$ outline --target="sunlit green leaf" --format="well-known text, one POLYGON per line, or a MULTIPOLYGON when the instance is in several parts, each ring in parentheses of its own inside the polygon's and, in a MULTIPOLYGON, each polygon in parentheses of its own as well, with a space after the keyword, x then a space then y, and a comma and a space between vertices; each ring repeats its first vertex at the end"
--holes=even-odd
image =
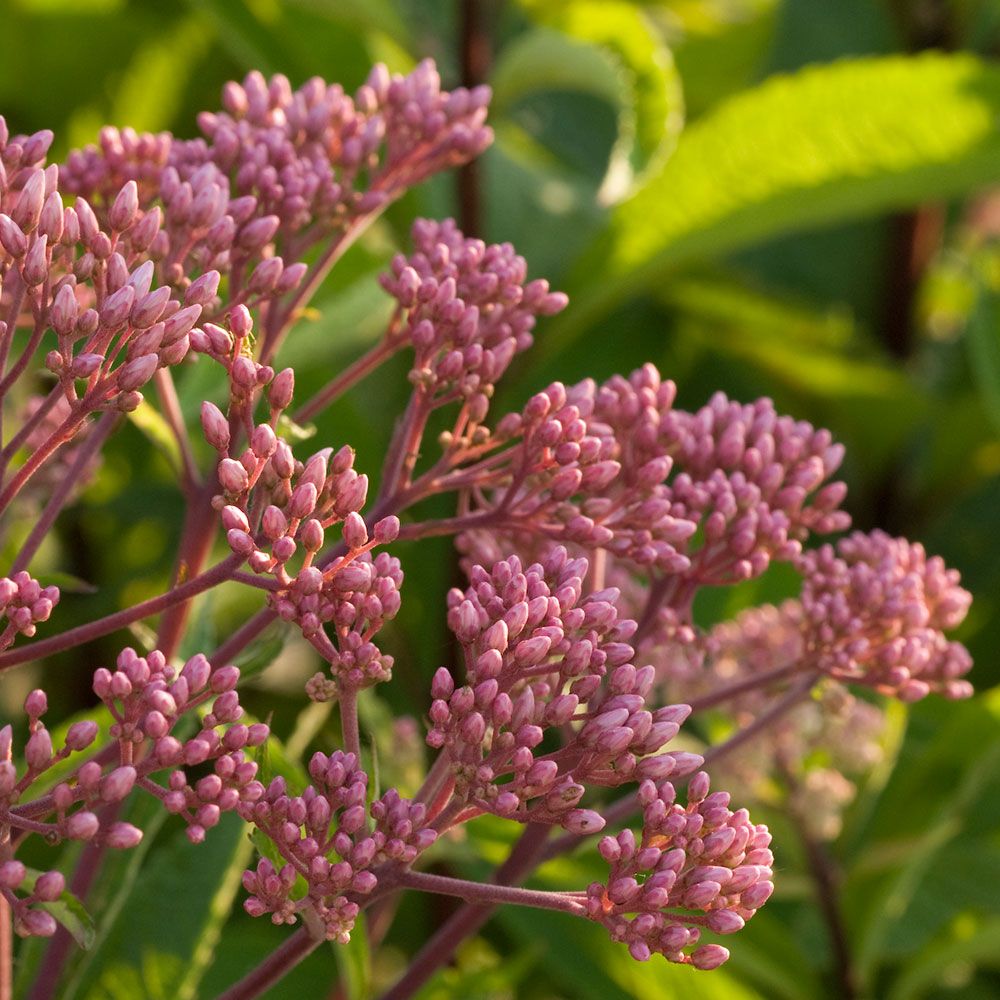
POLYGON ((599 264, 600 280, 578 281, 576 301, 559 325, 579 329, 627 294, 659 281, 665 272, 694 260, 715 258, 784 232, 885 211, 931 198, 946 198, 983 186, 1000 176, 1000 70, 969 55, 928 55, 847 60, 772 79, 731 99, 690 127, 661 171, 614 213, 610 228, 577 273, 583 275, 599 264))

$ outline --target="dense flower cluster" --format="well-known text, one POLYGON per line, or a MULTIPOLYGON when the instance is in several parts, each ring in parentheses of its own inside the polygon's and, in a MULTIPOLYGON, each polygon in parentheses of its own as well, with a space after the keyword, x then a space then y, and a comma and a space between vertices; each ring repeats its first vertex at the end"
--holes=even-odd
MULTIPOLYGON (((247 913, 305 927, 270 960, 283 972, 322 937, 346 943, 362 909, 391 918, 389 895, 405 887, 455 895, 480 908, 510 901, 590 917, 641 961, 654 954, 704 970, 721 965, 729 952, 700 935, 735 933, 772 894, 770 834, 697 771, 708 758, 747 785, 776 767, 797 790, 796 810, 831 821, 816 802, 845 799, 844 774, 870 763, 878 748, 879 708, 847 693, 849 682, 910 702, 929 693, 967 697, 968 652, 944 635, 962 621, 970 600, 954 573, 918 546, 874 531, 810 550, 809 538, 846 529, 845 486, 834 479, 843 452, 828 432, 777 413, 769 399, 743 405, 718 394, 693 413, 675 407, 676 387, 651 365, 600 383, 552 384, 506 416, 489 415, 497 383, 532 342, 536 324, 568 304, 512 248, 466 237, 451 220, 415 222, 410 253, 394 255, 381 285, 396 302, 384 337, 290 416, 296 373, 277 364, 280 345, 325 275, 370 221, 415 183, 477 155, 489 142, 486 89, 444 91, 429 61, 402 77, 378 66, 353 96, 316 78, 294 91, 286 78, 252 74, 224 89, 222 110, 200 116, 200 139, 109 129, 61 166, 45 162, 52 133, 12 136, 0 117, 0 403, 15 425, 0 447, 0 515, 19 519, 0 586, 0 670, 51 656, 158 616, 156 639, 92 674, 100 709, 52 741, 43 691, 28 694, 23 719, 0 729, 0 911, 21 935, 52 936, 67 893, 65 873, 32 871, 16 856, 27 837, 86 842, 83 865, 99 866, 101 850, 136 846, 144 834, 121 811, 134 790, 154 796, 198 845, 229 811, 251 824, 262 858, 243 875, 247 913), (98 468, 104 442, 139 405, 156 406, 160 430, 173 436, 186 508, 173 579, 163 593, 77 627, 36 636, 61 599, 34 559, 61 512, 98 468), (431 680, 426 743, 438 753, 414 795, 385 785, 363 738, 358 692, 392 679, 385 627, 400 611, 404 576, 395 541, 454 534, 469 584, 447 594, 447 616, 462 666, 440 668, 431 680), (299 792, 285 776, 257 778, 271 735, 267 724, 245 720, 235 659, 274 621, 301 634, 326 666, 305 684, 308 697, 338 709, 340 748, 313 753, 299 792), (410 399, 388 443, 376 497, 349 444, 296 457, 296 422, 310 420, 394 354, 412 350, 410 399), (524 825, 523 837, 492 882, 476 882, 418 870, 429 847, 447 865, 449 831, 486 813, 524 825), (802 596, 778 608, 754 608, 702 635, 691 616, 697 590, 758 578, 778 559, 802 574, 802 596), (545 893, 516 886, 537 862, 641 809, 644 825, 600 840, 610 875, 588 888, 545 893), (262 606, 212 653, 182 657, 193 598, 232 581, 253 589, 262 606), (201 470, 173 373, 195 363, 219 378, 200 420, 213 462, 201 470), (733 737, 695 754, 679 727, 699 710, 725 711, 733 737), (425 438, 436 410, 455 407, 432 459, 425 438), (424 500, 453 494, 455 516, 422 521, 424 500), (831 760, 827 769, 796 769, 820 747, 831 760), (685 807, 676 802, 675 784, 689 780, 685 807)), ((397 720, 394 736, 413 764, 418 726, 397 720)), ((66 955, 51 951, 57 979, 66 955)))
POLYGON ((807 655, 831 675, 847 681, 858 681, 907 701, 918 700, 933 691, 950 698, 969 697, 972 685, 961 679, 971 668, 971 658, 963 645, 948 640, 943 633, 962 623, 972 598, 958 583, 958 574, 937 557, 928 559, 922 546, 875 531, 868 536, 859 532, 802 556, 801 565, 803 576, 802 606, 806 622, 805 637, 807 655))
POLYGON ((481 809, 524 821, 559 823, 577 834, 601 829, 605 822, 597 812, 579 807, 587 785, 616 786, 630 780, 688 774, 701 764, 700 756, 682 752, 659 752, 676 734, 690 710, 684 704, 647 710, 646 699, 653 682, 652 668, 635 669, 629 640, 636 623, 618 618, 614 591, 582 595, 588 564, 558 548, 542 563, 523 568, 517 556, 471 573, 472 585, 465 593, 454 591, 449 595, 449 623, 464 651, 467 683, 458 689, 445 667, 437 672, 432 687, 430 746, 443 747, 451 762, 457 797, 481 809), (541 749, 547 730, 570 727, 572 734, 556 752, 541 749))
POLYGON ((646 960, 655 952, 671 960, 704 969, 715 968, 728 958, 728 950, 712 943, 686 951, 699 943, 702 927, 719 935, 737 932, 773 892, 771 838, 766 827, 751 823, 746 810, 730 811, 728 793, 709 793, 709 776, 702 771, 689 783, 686 808, 676 803, 674 786, 666 781, 658 787, 651 781, 643 781, 638 792, 643 808, 643 829, 639 840, 630 830, 601 840, 599 850, 611 869, 607 883, 592 883, 587 892, 587 916, 607 926, 613 939, 626 942, 637 960, 646 960))

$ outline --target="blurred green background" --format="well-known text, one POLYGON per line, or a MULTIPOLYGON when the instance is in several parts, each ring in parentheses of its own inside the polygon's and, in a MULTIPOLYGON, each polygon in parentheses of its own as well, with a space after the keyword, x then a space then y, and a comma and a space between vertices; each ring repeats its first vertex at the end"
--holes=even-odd
MULTIPOLYGON (((960 570, 976 600, 962 636, 974 654, 977 699, 957 706, 932 699, 891 716, 885 762, 866 778, 829 852, 841 879, 843 914, 865 997, 1000 998, 1000 558, 1000 63, 1000 3, 995 0, 505 0, 188 0, 0 0, 0 110, 14 132, 55 129, 54 159, 94 139, 103 123, 194 135, 197 111, 216 107, 222 83, 254 69, 288 74, 294 86, 317 74, 355 89, 377 59, 399 72, 432 55, 449 87, 472 75, 493 84, 496 143, 471 175, 439 177, 399 202, 338 267, 280 359, 297 367, 300 400, 378 336, 389 309, 374 281, 418 215, 453 215, 491 241, 511 240, 537 274, 571 294, 570 309, 540 329, 537 345, 502 391, 511 406, 555 378, 605 377, 651 360, 678 383, 680 405, 698 407, 716 388, 742 399, 771 395, 781 410, 828 428, 847 446, 848 507, 857 524, 918 538, 960 570)), ((548 913, 504 911, 427 989, 426 997, 711 998, 837 996, 830 949, 801 854, 779 813, 774 815, 779 893, 732 944, 730 965, 711 975, 631 959, 598 928, 548 913)), ((146 841, 146 868, 120 861, 120 884, 137 888, 78 968, 71 996, 212 996, 282 938, 284 932, 227 912, 247 850, 237 823, 192 850, 169 824, 146 841)), ((103 472, 67 517, 48 557, 54 567, 85 582, 60 605, 59 629, 160 591, 168 578, 181 505, 168 455, 143 447, 143 428, 131 426, 113 442, 103 472)), ((421 767, 419 730, 430 672, 450 655, 440 599, 457 574, 445 542, 401 551, 408 578, 394 640, 398 677, 383 702, 368 702, 367 727, 379 737, 384 782, 412 786, 421 767), (388 707, 417 721, 393 726, 388 707)), ((272 994, 359 998, 386 984, 449 902, 410 899, 372 971, 360 934, 336 960, 323 948, 272 994)), ((402 363, 325 416, 316 440, 358 447, 358 467, 374 472, 407 388, 402 363)), ((301 680, 317 668, 302 650, 272 638, 253 653, 260 666, 281 650, 281 665, 258 676, 253 705, 287 735, 301 707, 301 680)), ((88 670, 112 657, 124 638, 114 635, 45 665, 64 712, 89 703, 88 670)), ((206 648, 243 617, 253 597, 233 591, 201 605, 189 650, 206 648)), ((481 874, 502 856, 506 827, 486 824, 452 849, 451 865, 481 874)), ((545 868, 539 885, 583 886, 599 869, 586 854, 545 868)), ((184 374, 180 394, 193 421, 200 400, 220 391, 200 365, 184 374)), ((724 610, 784 595, 781 576, 737 593, 724 610)), ((4 714, 43 673, 32 666, 4 684, 4 714)))

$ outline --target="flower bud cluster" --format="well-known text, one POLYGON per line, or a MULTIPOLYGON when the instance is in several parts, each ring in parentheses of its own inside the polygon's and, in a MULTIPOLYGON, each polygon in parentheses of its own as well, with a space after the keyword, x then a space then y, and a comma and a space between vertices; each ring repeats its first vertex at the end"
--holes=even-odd
POLYGON ((435 831, 425 828, 426 810, 423 804, 408 802, 391 790, 370 806, 376 824, 371 830, 365 805, 368 777, 353 754, 337 751, 329 755, 315 753, 308 764, 311 783, 300 796, 289 795, 284 778, 275 777, 259 800, 238 806, 241 815, 266 834, 273 844, 280 868, 266 858, 244 873, 243 884, 249 895, 243 906, 253 917, 269 913, 274 923, 294 923, 298 912, 308 907, 323 921, 328 938, 346 943, 360 908, 356 899, 370 894, 378 883, 371 867, 390 860, 407 864, 435 840, 435 831))
MULTIPOLYGON (((64 207, 57 165, 27 165, 21 156, 16 171, 8 167, 7 184, 0 184, 0 264, 7 264, 4 284, 11 282, 11 295, 23 296, 23 308, 29 308, 36 334, 28 348, 33 351, 47 327, 55 331, 57 348, 49 351, 44 364, 57 376, 80 422, 94 409, 134 409, 142 399, 139 392, 158 368, 180 363, 188 350, 188 334, 202 311, 200 302, 182 301, 164 284, 155 287, 156 268, 150 255, 160 224, 158 213, 140 212, 137 183, 125 181, 105 207, 100 221, 88 201, 78 197, 73 207, 64 207), (77 382, 87 381, 82 400, 78 404, 77 382), (20 282, 16 291, 12 285, 15 273, 20 282)), ((22 148, 20 142, 0 143, 0 156, 7 163, 6 146, 22 148)))
POLYGON ((208 142, 208 156, 234 177, 238 194, 256 197, 262 209, 280 218, 282 227, 293 233, 317 221, 328 226, 341 223, 346 215, 370 213, 433 173, 459 165, 483 151, 493 138, 490 129, 484 125, 489 89, 443 91, 435 65, 427 59, 406 76, 392 74, 378 64, 352 99, 341 87, 313 77, 294 92, 286 78, 278 74, 268 81, 258 72, 249 73, 241 85, 232 82, 223 89, 224 112, 200 115, 199 124, 208 142))
POLYGON ((928 558, 923 547, 878 531, 867 534, 856 532, 838 542, 804 554, 798 562, 804 579, 801 600, 805 624, 805 659, 838 679, 862 683, 906 701, 917 701, 933 691, 951 699, 971 696, 971 684, 963 678, 971 667, 971 659, 964 645, 947 639, 944 633, 963 622, 972 596, 959 585, 958 571, 947 569, 940 557, 928 558))
POLYGON ((732 402, 718 392, 703 408, 691 414, 672 409, 661 417, 660 438, 674 462, 675 471, 670 483, 671 498, 704 530, 704 541, 690 572, 699 583, 723 584, 760 575, 773 559, 790 560, 801 552, 801 542, 811 533, 828 533, 846 529, 850 517, 838 509, 847 491, 842 482, 826 483, 842 462, 843 446, 833 443, 829 432, 776 413, 772 402, 767 398, 745 405, 732 402))
POLYGON ((60 598, 59 588, 53 585, 43 586, 27 572, 22 570, 11 577, 0 578, 0 616, 6 619, 6 624, 0 634, 0 650, 8 648, 15 640, 18 633, 27 637, 34 637, 37 623, 47 621, 60 598))
POLYGON ((208 829, 218 824, 222 813, 236 808, 241 801, 253 801, 263 793, 263 787, 256 780, 257 765, 247 757, 246 751, 264 744, 269 728, 260 722, 249 725, 239 722, 243 714, 236 688, 240 672, 234 665, 214 669, 203 654, 196 654, 177 672, 157 650, 142 658, 129 647, 119 655, 116 670, 98 669, 94 676, 94 691, 107 706, 114 720, 109 734, 119 742, 124 760, 137 760, 136 769, 140 777, 161 769, 174 768, 168 779, 168 789, 147 788, 161 797, 168 810, 182 816, 188 824, 187 835, 194 842, 200 842, 208 829), (182 716, 203 708, 197 734, 182 740, 171 734, 182 716), (203 768, 210 761, 214 771, 191 783, 184 768, 203 768), (140 758, 135 747, 145 743, 148 752, 140 758))
POLYGON ((406 76, 391 75, 380 65, 353 97, 315 77, 295 91, 281 74, 268 80, 256 71, 222 89, 223 111, 202 113, 198 119, 204 138, 188 140, 127 130, 104 129, 98 145, 71 154, 63 170, 64 188, 109 206, 121 185, 136 181, 143 211, 163 213, 164 225, 150 249, 168 283, 185 288, 193 273, 211 270, 243 276, 241 300, 251 304, 295 290, 307 272, 304 263, 285 264, 273 251, 274 245, 287 245, 295 257, 357 219, 377 212, 408 188, 436 172, 459 165, 479 154, 493 139, 485 120, 489 89, 442 91, 435 67, 427 60, 406 76))
POLYGON ((545 280, 526 281, 527 265, 510 244, 486 245, 482 240, 465 238, 451 219, 440 222, 420 218, 412 226, 413 253, 408 257, 399 254, 392 260, 391 271, 380 278, 383 286, 397 301, 402 317, 401 338, 412 345, 416 356, 409 378, 428 398, 440 402, 458 397, 465 402, 471 426, 480 424, 486 414, 495 384, 507 369, 514 356, 530 347, 537 316, 552 315, 566 307, 566 295, 551 292, 545 280))
POLYGON ((628 642, 636 623, 617 617, 615 590, 583 595, 587 564, 558 548, 542 563, 523 568, 517 556, 497 563, 489 571, 476 566, 469 590, 449 593, 449 624, 465 651, 466 685, 457 688, 447 670, 440 669, 433 680, 428 744, 444 749, 452 764, 456 795, 479 809, 524 821, 558 823, 577 833, 599 830, 605 822, 595 811, 579 807, 587 784, 615 786, 629 780, 687 775, 703 761, 695 754, 660 751, 676 734, 690 709, 680 704, 649 711, 645 700, 654 680, 652 668, 636 669, 632 664, 633 650, 628 642), (561 730, 566 736, 562 748, 549 752, 541 747, 547 730, 561 730))
MULTIPOLYGON (((376 522, 370 531, 360 512, 367 499, 368 477, 355 471, 353 448, 323 449, 303 463, 295 459, 289 445, 274 433, 272 424, 291 398, 291 382, 282 371, 270 384, 271 423, 253 427, 247 448, 238 459, 222 457, 217 470, 222 492, 216 499, 231 550, 246 560, 253 573, 272 576, 276 585, 268 594, 269 603, 282 619, 295 623, 329 663, 337 685, 317 674, 306 690, 318 701, 335 696, 338 683, 358 689, 390 678, 393 657, 383 654, 371 640, 382 627, 398 613, 403 576, 399 561, 383 552, 373 556, 371 550, 394 540, 399 531, 399 520, 391 515, 376 522), (340 524, 341 545, 330 556, 321 556, 329 528, 340 524), (324 628, 331 625, 332 637, 324 628)), ((203 404, 202 423, 207 440, 222 454, 227 455, 230 443, 229 421, 212 403, 203 404)))
MULTIPOLYGON (((489 505, 491 530, 499 529, 521 551, 532 539, 547 538, 587 549, 602 549, 631 565, 682 577, 692 585, 724 585, 761 574, 773 558, 795 559, 808 532, 830 532, 847 527, 847 515, 837 509, 846 491, 842 483, 821 484, 838 468, 843 448, 832 444, 829 433, 778 415, 768 399, 743 407, 719 395, 694 414, 673 408, 676 388, 648 364, 625 378, 617 375, 598 387, 588 380, 568 389, 557 382, 531 400, 520 414, 507 415, 496 428, 495 443, 515 442, 505 463, 492 463, 484 484, 494 488, 489 505)), ((461 543, 472 554, 482 542, 469 536, 461 543)))
MULTIPOLYGON (((36 689, 29 693, 24 704, 29 734, 22 751, 24 766, 20 776, 13 759, 13 733, 10 724, 0 728, 0 809, 6 826, 16 832, 43 834, 49 843, 60 843, 63 839, 100 842, 113 849, 131 848, 140 842, 143 833, 131 824, 110 818, 102 821, 98 812, 100 807, 121 801, 132 790, 137 776, 135 768, 125 765, 108 771, 91 759, 77 769, 73 778, 56 783, 47 797, 24 801, 36 781, 73 754, 87 750, 98 737, 99 725, 91 720, 76 721, 67 728, 62 747, 56 751, 51 734, 41 720, 49 708, 45 692, 36 689)), ((8 859, 0 863, 0 891, 11 906, 16 932, 23 936, 52 936, 57 926, 43 905, 57 900, 65 888, 64 878, 57 870, 31 876, 20 861, 8 859)))
POLYGON ((0 893, 9 903, 15 933, 23 937, 51 937, 56 931, 58 926, 56 920, 46 909, 46 905, 57 901, 65 890, 65 877, 57 870, 47 871, 32 877, 23 863, 16 859, 0 862, 0 893), (17 896, 19 890, 23 895, 17 896))
POLYGON ((668 781, 658 785, 648 780, 641 783, 638 796, 643 807, 643 828, 638 840, 631 830, 602 838, 598 849, 611 868, 607 881, 591 883, 587 893, 587 915, 607 928, 613 940, 627 943, 633 957, 643 962, 656 952, 670 960, 703 969, 713 969, 728 959, 728 950, 716 944, 699 945, 702 928, 720 935, 739 931, 773 892, 771 838, 766 826, 752 823, 746 810, 730 811, 728 793, 709 791, 709 776, 701 771, 689 783, 686 808, 677 803, 675 789, 668 781))

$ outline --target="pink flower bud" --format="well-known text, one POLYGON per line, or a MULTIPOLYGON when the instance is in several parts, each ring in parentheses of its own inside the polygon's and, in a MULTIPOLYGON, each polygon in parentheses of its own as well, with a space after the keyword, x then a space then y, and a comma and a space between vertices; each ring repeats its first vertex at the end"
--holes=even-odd
POLYGON ((141 830, 128 823, 119 822, 112 825, 105 837, 105 842, 108 847, 115 849, 129 849, 135 847, 141 842, 143 835, 141 830))
POLYGON ((8 216, 0 213, 0 243, 9 255, 17 259, 23 258, 27 251, 27 239, 19 226, 8 216))
POLYGON ((240 674, 239 668, 232 665, 219 668, 212 673, 210 680, 210 687, 213 692, 220 693, 231 690, 236 687, 240 674))
POLYGON ((245 468, 240 462, 227 458, 219 462, 218 473, 220 483, 224 491, 228 494, 237 496, 247 491, 249 487, 249 477, 245 468))
POLYGON ((119 371, 117 377, 117 385, 120 392, 127 393, 138 389, 147 383, 152 377, 159 365, 159 357, 155 354, 146 354, 126 363, 119 371))
POLYGON ((55 934, 58 924, 52 915, 42 910, 30 909, 23 912, 14 929, 19 933, 27 936, 50 937, 55 934))
POLYGON ((0 886, 12 890, 17 889, 25 879, 27 872, 23 863, 16 860, 10 860, 0 864, 0 886))
POLYGON ((90 840, 97 834, 100 824, 97 816, 92 812, 84 810, 75 813, 66 820, 66 833, 69 838, 77 840, 90 840))
POLYGON ((131 766, 123 766, 116 769, 106 776, 101 783, 101 796, 104 801, 109 802, 121 801, 131 792, 137 776, 135 768, 131 766))
POLYGON ((720 945, 711 944, 701 946, 691 954, 691 963, 695 968, 705 971, 717 968, 727 961, 729 957, 729 951, 720 945))
POLYGON ((220 280, 219 271, 211 270, 206 272, 193 281, 186 291, 184 299, 186 305, 206 306, 213 302, 217 294, 220 280))
POLYGON ((593 810, 583 809, 573 809, 562 819, 562 824, 568 831, 580 835, 586 835, 598 832, 605 827, 605 820, 600 814, 593 810))
POLYGON ((74 723, 68 729, 65 742, 66 747, 73 751, 81 751, 93 743, 98 734, 99 728, 96 722, 87 720, 74 723))
POLYGON ((51 737, 46 729, 42 728, 35 731, 29 738, 24 751, 25 760, 31 770, 36 772, 44 770, 49 764, 52 758, 52 744, 51 737))
POLYGON ((59 898, 65 889, 65 879, 60 871, 48 871, 39 876, 35 883, 34 892, 38 899, 47 902, 52 902, 59 898))
POLYGON ((24 703, 24 712, 31 718, 36 719, 45 714, 48 707, 47 698, 45 692, 40 689, 35 689, 28 694, 24 703))

